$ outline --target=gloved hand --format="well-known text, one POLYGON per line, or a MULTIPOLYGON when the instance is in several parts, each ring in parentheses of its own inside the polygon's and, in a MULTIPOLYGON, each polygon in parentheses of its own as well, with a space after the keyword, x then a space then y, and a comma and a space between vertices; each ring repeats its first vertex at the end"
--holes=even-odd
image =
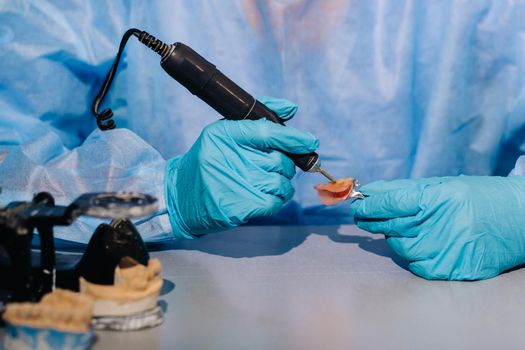
MULTIPOLYGON (((287 126, 278 125, 265 119, 255 121, 249 120, 238 121, 220 120, 211 124, 205 128, 196 142, 187 153, 168 161, 166 181, 166 197, 169 216, 174 234, 187 238, 238 226, 257 216, 268 216, 278 212, 294 193, 291 180, 295 173, 295 164, 279 150, 299 154, 311 153, 319 146, 319 142, 312 134, 287 126)), ((259 98, 259 100, 285 120, 292 118, 297 110, 297 106, 288 101, 270 98, 259 98)))
POLYGON ((370 232, 385 234, 389 246, 398 254, 409 262, 409 269, 414 273, 427 279, 471 280, 491 278, 504 271, 525 263, 525 177, 480 177, 461 176, 457 177, 435 178, 413 180, 379 181, 362 187, 361 191, 369 197, 353 202, 351 210, 359 227, 370 232))

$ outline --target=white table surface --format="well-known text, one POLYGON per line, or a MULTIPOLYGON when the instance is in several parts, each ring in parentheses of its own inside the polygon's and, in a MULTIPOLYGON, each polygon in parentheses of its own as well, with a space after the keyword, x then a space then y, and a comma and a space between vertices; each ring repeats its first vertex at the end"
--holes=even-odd
POLYGON ((403 261, 396 257, 380 235, 372 235, 349 226, 262 226, 246 227, 207 236, 198 240, 175 243, 166 250, 153 252, 163 263, 165 284, 160 300, 166 311, 164 324, 154 329, 126 333, 98 332, 94 349, 338 349, 525 349, 525 269, 516 270, 487 281, 469 282, 426 281, 408 272, 403 261))

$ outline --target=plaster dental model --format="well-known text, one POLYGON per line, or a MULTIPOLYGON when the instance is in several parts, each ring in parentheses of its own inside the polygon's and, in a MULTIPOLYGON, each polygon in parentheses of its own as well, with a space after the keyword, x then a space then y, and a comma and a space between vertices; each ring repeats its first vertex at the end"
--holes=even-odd
POLYGON ((161 276, 161 262, 157 259, 149 259, 147 267, 128 257, 124 257, 119 263, 115 270, 114 285, 108 285, 94 284, 81 277, 80 282, 80 292, 94 299, 93 314, 95 318, 93 324, 96 329, 127 330, 133 330, 156 326, 162 322, 162 313, 157 304, 158 299, 163 282, 161 276))
POLYGON ((46 295, 37 303, 28 302, 7 304, 3 317, 7 324, 4 345, 6 349, 77 349, 81 350, 90 348, 93 337, 93 333, 90 328, 92 320, 93 299, 88 296, 62 289, 55 289, 54 291, 46 295))

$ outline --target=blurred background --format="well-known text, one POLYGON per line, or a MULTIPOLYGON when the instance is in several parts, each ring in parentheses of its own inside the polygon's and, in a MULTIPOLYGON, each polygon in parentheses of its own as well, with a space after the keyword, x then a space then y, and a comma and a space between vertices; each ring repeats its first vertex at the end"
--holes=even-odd
MULTIPOLYGON (((13 147, 55 134, 66 149, 81 147, 83 141, 96 127, 90 105, 115 57, 122 34, 131 26, 147 31, 167 43, 181 41, 196 50, 242 87, 255 96, 267 95, 289 99, 299 105, 299 112, 289 125, 314 133, 321 141, 320 154, 324 167, 336 177, 354 177, 365 183, 380 179, 408 178, 465 174, 476 175, 507 175, 525 146, 525 1, 511 0, 442 1, 248 0, 185 0, 45 1, 0 0, 0 146, 13 147)), ((118 76, 103 107, 111 106, 119 128, 128 128, 156 149, 166 159, 185 152, 192 144, 204 126, 219 118, 217 113, 168 76, 160 67, 158 56, 132 38, 127 46, 118 76)), ((295 179, 296 195, 277 217, 256 221, 293 224, 349 222, 348 203, 332 208, 321 206, 312 187, 323 180, 319 175, 299 173, 295 179)))

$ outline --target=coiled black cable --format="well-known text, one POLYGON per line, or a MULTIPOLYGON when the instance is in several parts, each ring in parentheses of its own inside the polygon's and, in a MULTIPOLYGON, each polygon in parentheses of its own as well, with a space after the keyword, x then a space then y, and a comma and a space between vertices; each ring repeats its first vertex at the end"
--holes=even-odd
POLYGON ((121 56, 127 42, 131 36, 136 36, 139 40, 142 43, 157 53, 163 58, 167 57, 171 50, 171 45, 168 45, 146 32, 135 28, 131 28, 125 32, 120 43, 118 53, 103 83, 99 92, 95 98, 92 105, 92 111, 96 118, 98 127, 102 130, 114 129, 116 125, 115 121, 111 119, 113 116, 113 111, 109 108, 105 108, 102 112, 98 112, 99 107, 107 92, 111 84, 116 73, 121 56))
POLYGON ((98 127, 102 130, 114 129, 116 126, 115 122, 111 119, 113 116, 113 111, 109 108, 105 108, 102 112, 98 112, 99 107, 107 92, 111 84, 116 73, 121 56, 128 39, 132 36, 138 36, 143 32, 135 28, 133 28, 126 31, 121 40, 119 47, 118 53, 103 83, 99 92, 95 98, 92 105, 92 111, 96 118, 98 127))
POLYGON ((138 37, 140 42, 141 42, 148 47, 158 54, 164 59, 170 52, 171 45, 168 45, 163 42, 152 35, 144 31, 140 33, 138 37))

